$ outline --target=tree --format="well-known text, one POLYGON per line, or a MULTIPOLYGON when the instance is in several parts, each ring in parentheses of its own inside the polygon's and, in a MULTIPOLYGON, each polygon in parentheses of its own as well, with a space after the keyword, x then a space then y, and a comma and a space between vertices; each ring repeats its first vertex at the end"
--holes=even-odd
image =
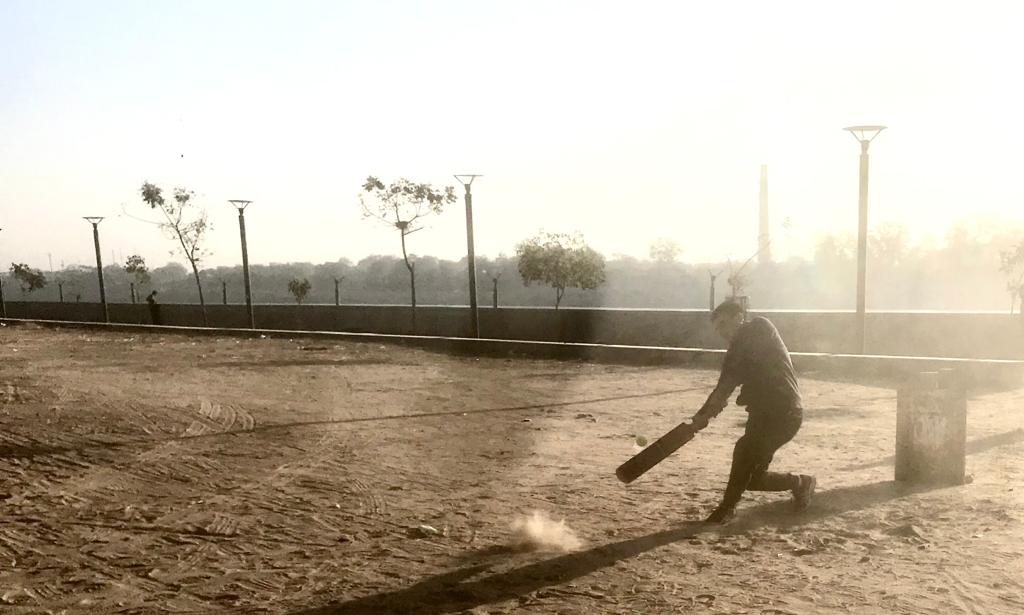
POLYGON ((603 256, 588 246, 580 235, 541 233, 517 245, 518 270, 526 287, 536 281, 553 287, 556 292, 555 308, 558 308, 567 288, 595 289, 605 282, 605 260, 603 256))
POLYGON ((12 263, 10 269, 11 273, 15 279, 19 281, 20 287, 23 294, 27 294, 43 288, 48 284, 45 276, 41 270, 35 269, 31 269, 26 263, 12 263))
POLYGON ((658 263, 668 264, 676 262, 682 250, 678 243, 673 240, 666 238, 658 238, 650 244, 649 251, 650 259, 658 263))
MULTIPOLYGON (((58 273, 58 295, 63 294, 65 301, 71 301, 72 298, 81 293, 83 289, 89 289, 90 291, 97 286, 93 282, 95 279, 95 271, 94 267, 90 267, 77 265, 68 265, 58 273)), ((96 298, 98 301, 98 288, 96 298)))
POLYGON ((910 249, 908 245, 907 230, 904 226, 892 223, 886 223, 877 227, 868 237, 868 249, 876 264, 889 268, 893 268, 903 264, 910 254, 910 249))
POLYGON ((151 278, 143 256, 137 255, 130 255, 127 260, 124 267, 124 271, 134 277, 134 281, 131 286, 132 298, 133 304, 135 300, 135 285, 143 286, 150 283, 151 278))
POLYGON ((297 304, 301 305, 311 288, 311 285, 308 279, 302 278, 304 279, 293 278, 288 284, 288 289, 295 298, 297 304))
POLYGON ((1000 253, 1001 265, 999 271, 1007 276, 1007 289, 1011 296, 1010 314, 1014 312, 1014 307, 1017 297, 1021 302, 1021 314, 1024 315, 1024 239, 1015 246, 1000 253))
POLYGON ((154 268, 150 271, 152 279, 157 285, 175 282, 183 279, 187 279, 189 275, 188 269, 180 263, 171 261, 162 266, 154 268))
POLYGON ((374 176, 369 176, 362 186, 363 193, 359 195, 364 217, 371 217, 397 229, 400 235, 403 258, 410 277, 411 301, 412 308, 416 306, 415 263, 410 260, 406 245, 406 236, 423 228, 423 219, 431 215, 441 214, 444 206, 455 202, 456 198, 453 186, 436 189, 425 183, 415 183, 403 178, 396 181, 387 186, 374 176))
POLYGON ((137 283, 141 285, 148 284, 151 278, 147 266, 143 257, 139 255, 132 255, 127 258, 124 268, 125 272, 132 275, 137 283))
POLYGON ((814 261, 822 267, 829 268, 853 264, 856 253, 856 240, 852 235, 845 233, 843 234, 826 234, 818 238, 815 246, 814 261))
POLYGON ((206 210, 196 205, 194 201, 194 192, 180 187, 175 189, 172 201, 165 200, 159 187, 146 181, 140 189, 142 200, 153 209, 159 209, 166 220, 157 224, 167 235, 178 241, 180 252, 188 261, 192 269, 199 297, 203 318, 204 326, 209 326, 203 292, 198 265, 210 253, 202 247, 207 231, 212 228, 208 223, 206 210))

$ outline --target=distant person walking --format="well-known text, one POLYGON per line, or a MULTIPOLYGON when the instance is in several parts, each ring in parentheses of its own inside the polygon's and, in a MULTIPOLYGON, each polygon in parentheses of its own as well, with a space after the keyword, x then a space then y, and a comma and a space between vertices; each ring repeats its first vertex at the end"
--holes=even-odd
POLYGON ((148 303, 151 320, 151 324, 156 325, 161 325, 160 312, 160 306, 157 302, 156 297, 158 293, 155 289, 146 298, 147 303, 148 303))

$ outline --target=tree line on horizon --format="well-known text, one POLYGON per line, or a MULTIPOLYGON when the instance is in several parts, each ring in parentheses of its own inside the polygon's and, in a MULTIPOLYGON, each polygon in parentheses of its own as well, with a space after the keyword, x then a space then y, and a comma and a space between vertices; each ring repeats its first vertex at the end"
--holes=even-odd
MULTIPOLYGON (((892 228, 871 237, 868 266, 868 307, 877 310, 1011 310, 1012 285, 1020 285, 1024 258, 1024 241, 1013 242, 1013 233, 979 238, 961 228, 952 230, 943 246, 915 247, 905 243, 905 230, 892 228)), ((688 263, 662 253, 646 260, 618 255, 605 261, 603 284, 592 290, 566 288, 561 306, 675 309, 703 309, 709 307, 711 274, 716 274, 716 300, 730 295, 728 263, 688 263)), ((354 263, 346 259, 318 264, 303 262, 250 265, 254 302, 258 303, 296 303, 289 286, 294 280, 307 280, 310 287, 302 289, 303 304, 334 304, 337 279, 340 304, 410 304, 408 267, 401 256, 370 255, 354 263)), ((752 308, 771 309, 843 310, 854 308, 856 265, 855 239, 847 236, 825 235, 820 238, 813 256, 772 263, 751 263, 744 272, 740 293, 749 295, 752 308)), ((131 302, 131 283, 135 283, 138 300, 154 288, 163 303, 197 303, 193 272, 176 261, 145 271, 145 279, 139 279, 137 260, 133 271, 132 263, 103 267, 108 302, 131 302)), ((478 304, 490 307, 496 279, 500 306, 553 307, 556 297, 551 287, 523 284, 517 256, 477 257, 478 304)), ((456 261, 414 255, 419 305, 468 305, 468 270, 465 258, 456 261)), ((16 284, 5 284, 8 300, 58 301, 58 283, 66 302, 99 300, 95 267, 73 266, 54 272, 39 272, 49 283, 18 293, 16 284)), ((228 304, 245 303, 241 266, 202 268, 198 273, 208 304, 221 304, 226 289, 228 304)), ((18 281, 9 273, 8 281, 18 281)))
MULTIPOLYGON (((813 257, 774 262, 684 263, 678 258, 685 248, 666 238, 652 241, 648 260, 618 255, 609 260, 588 246, 580 234, 542 233, 518 243, 515 257, 477 258, 478 304, 506 306, 603 307, 672 309, 702 309, 731 294, 747 295, 754 309, 852 310, 855 296, 856 246, 852 234, 820 236, 813 257)), ((370 175, 362 186, 359 200, 364 216, 398 230, 402 256, 370 255, 355 264, 344 258, 332 263, 293 263, 250 266, 253 296, 255 303, 280 303, 438 305, 468 305, 468 269, 465 258, 455 261, 415 255, 407 243, 408 235, 426 228, 426 219, 456 202, 454 187, 412 182, 403 178, 388 184, 370 175)), ((943 245, 911 245, 905 227, 883 224, 869 234, 868 309, 880 310, 992 310, 1024 308, 1024 228, 976 228, 960 223, 949 232, 943 245)), ((195 201, 195 192, 177 187, 169 199, 158 186, 145 181, 140 190, 140 202, 161 216, 155 221, 138 218, 160 228, 189 266, 173 262, 151 270, 140 255, 131 255, 125 263, 104 266, 106 294, 109 302, 137 302, 141 296, 157 289, 161 303, 196 303, 208 303, 244 303, 241 266, 206 268, 207 211, 195 201)), ((8 278, 17 281, 23 300, 98 302, 99 294, 94 267, 74 266, 47 273, 13 262, 8 278)))

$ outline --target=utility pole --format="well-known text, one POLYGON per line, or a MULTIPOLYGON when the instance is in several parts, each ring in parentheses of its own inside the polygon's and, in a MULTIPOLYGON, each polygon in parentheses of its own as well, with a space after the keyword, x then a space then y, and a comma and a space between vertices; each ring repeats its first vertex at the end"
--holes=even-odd
POLYGON ((868 149, 871 142, 886 126, 851 126, 843 129, 850 132, 860 144, 861 150, 859 165, 859 206, 857 288, 857 308, 856 345, 858 354, 864 354, 866 350, 866 265, 868 224, 867 220, 868 210, 868 178, 869 160, 868 149))
POLYGON ((479 317, 477 297, 474 240, 471 186, 474 179, 481 176, 477 174, 458 174, 454 176, 465 187, 465 201, 467 236, 468 254, 468 267, 470 302, 471 320, 471 335, 476 338, 480 337, 479 324, 479 317))
POLYGON ((105 289, 102 266, 100 243, 98 229, 98 224, 105 218, 97 216, 83 217, 93 226, 93 233, 100 297, 103 311, 104 321, 109 323, 109 312, 105 294, 105 289))
POLYGON ((243 264, 243 272, 245 295, 250 329, 255 329, 255 322, 251 288, 249 265, 245 225, 244 210, 252 201, 236 199, 228 201, 238 210, 239 216, 239 224, 242 254, 243 264))

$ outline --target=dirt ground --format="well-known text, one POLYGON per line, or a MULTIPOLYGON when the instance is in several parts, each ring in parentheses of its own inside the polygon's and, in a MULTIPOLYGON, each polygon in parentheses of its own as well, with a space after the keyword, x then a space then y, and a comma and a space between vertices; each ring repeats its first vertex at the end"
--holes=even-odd
POLYGON ((302 339, 245 339, 44 329, 25 325, 0 328, 0 613, 287 613, 307 615, 394 613, 969 613, 1024 613, 1024 390, 973 392, 969 402, 968 467, 974 483, 953 488, 911 490, 892 483, 896 391, 888 387, 802 378, 807 409, 804 429, 777 455, 775 467, 818 474, 819 492, 808 512, 793 516, 786 496, 749 494, 733 524, 709 528, 697 523, 719 497, 745 413, 733 406, 690 444, 627 488, 614 479, 614 468, 636 451, 635 434, 654 439, 694 412, 715 383, 715 372, 531 360, 454 357, 395 346, 302 339), (517 548, 510 523, 536 509, 568 524, 584 544, 571 552, 517 548))

